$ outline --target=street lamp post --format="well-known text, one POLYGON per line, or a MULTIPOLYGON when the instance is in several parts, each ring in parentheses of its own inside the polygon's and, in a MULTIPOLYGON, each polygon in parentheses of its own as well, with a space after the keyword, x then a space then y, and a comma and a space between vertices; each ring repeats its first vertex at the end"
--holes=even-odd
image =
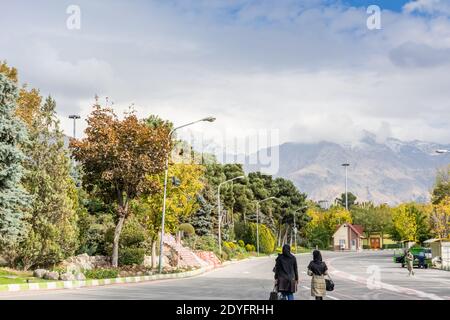
POLYGON ((345 205, 347 212, 348 210, 348 168, 350 165, 349 163, 345 163, 341 165, 344 167, 345 167, 345 205))
POLYGON ((244 176, 239 176, 225 181, 219 184, 218 189, 217 199, 218 205, 218 237, 219 253, 221 257, 222 252, 221 245, 221 218, 222 220, 221 211, 221 206, 220 193, 220 189, 222 185, 233 181, 238 179, 242 179, 246 177, 244 176))
POLYGON ((257 220, 256 227, 257 227, 256 232, 257 230, 257 254, 259 257, 259 204, 266 201, 273 199, 275 199, 275 197, 268 197, 268 198, 258 201, 256 201, 257 205, 257 212, 256 216, 257 220))
POLYGON ((76 136, 76 120, 80 119, 80 116, 78 115, 69 115, 69 119, 73 119, 73 137, 75 140, 76 136))
MULTIPOLYGON (((162 273, 163 263, 163 247, 165 223, 166 200, 167 192, 167 181, 168 177, 169 157, 170 153, 168 149, 166 158, 165 167, 164 187, 163 204, 162 216, 161 229, 160 250, 159 261, 159 273, 162 273)), ((169 132, 168 137, 168 145, 170 145, 171 140, 173 133, 177 130, 194 124, 200 122, 214 122, 216 118, 212 117, 206 117, 208 118, 201 119, 181 126, 174 128, 169 132)))
POLYGON ((295 249, 295 253, 297 253, 297 235, 296 218, 296 213, 308 207, 309 206, 304 206, 294 211, 294 237, 295 249))

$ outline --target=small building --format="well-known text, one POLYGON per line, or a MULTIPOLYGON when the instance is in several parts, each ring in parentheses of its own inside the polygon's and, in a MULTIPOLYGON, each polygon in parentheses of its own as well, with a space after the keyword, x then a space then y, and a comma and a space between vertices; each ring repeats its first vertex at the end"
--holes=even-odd
POLYGON ((450 271, 450 239, 430 239, 425 241, 424 240, 424 244, 429 245, 431 249, 432 258, 432 262, 435 267, 445 270, 450 271))
POLYGON ((354 225, 349 223, 345 223, 339 226, 338 226, 333 236, 333 250, 344 250, 357 251, 362 250, 363 246, 364 232, 363 234, 364 228, 360 225, 354 225))
POLYGON ((399 244, 399 243, 392 240, 390 235, 385 233, 386 234, 382 234, 379 232, 374 232, 364 238, 363 243, 363 248, 368 249, 383 249, 396 248, 402 245, 399 244))

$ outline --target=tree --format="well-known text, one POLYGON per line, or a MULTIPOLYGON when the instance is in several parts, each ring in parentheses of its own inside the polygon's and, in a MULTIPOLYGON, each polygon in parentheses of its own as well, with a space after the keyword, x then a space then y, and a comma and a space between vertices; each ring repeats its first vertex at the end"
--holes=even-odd
POLYGON ((438 170, 435 183, 434 188, 432 192, 432 203, 435 205, 439 204, 444 198, 449 197, 450 197, 450 164, 448 167, 444 169, 438 170))
POLYGON ((113 266, 117 267, 120 235, 124 223, 130 213, 130 202, 144 194, 150 194, 160 190, 153 180, 147 179, 148 175, 157 174, 163 171, 165 167, 165 160, 171 148, 171 144, 168 140, 169 129, 166 125, 151 127, 143 120, 139 120, 133 112, 127 113, 123 120, 119 120, 110 108, 103 108, 96 102, 94 109, 88 119, 88 126, 85 132, 86 137, 80 141, 72 140, 70 144, 75 159, 81 163, 84 171, 83 182, 84 186, 88 191, 96 194, 106 202, 115 205, 116 224, 113 241, 112 260, 113 266))
POLYGON ((433 205, 431 216, 431 223, 433 232, 440 238, 444 239, 449 237, 450 233, 450 196, 447 196, 441 200, 438 204, 433 205))
POLYGON ((367 238, 369 238, 372 233, 376 232, 380 232, 382 237, 387 232, 392 229, 392 216, 391 209, 386 205, 375 206, 373 203, 362 203, 353 207, 351 211, 353 221, 355 224, 362 225, 367 238))
POLYGON ((317 208, 309 208, 307 213, 310 219, 305 228, 307 238, 312 245, 317 245, 322 248, 328 248, 330 244, 333 235, 340 224, 347 223, 352 223, 352 218, 350 212, 338 206, 334 206, 328 210, 324 210, 317 208))
MULTIPOLYGON (((357 197, 352 193, 350 192, 347 193, 348 205, 348 209, 349 209, 356 204, 357 197)), ((346 205, 346 196, 343 192, 339 198, 336 198, 336 201, 340 206, 345 207, 346 205)))
MULTIPOLYGON (((190 216, 199 209, 197 197, 203 187, 202 176, 204 171, 202 166, 194 164, 180 164, 176 163, 169 166, 168 176, 170 177, 167 187, 165 226, 165 232, 173 233, 177 231, 180 223, 189 221, 190 216)), ((159 194, 152 194, 143 196, 141 202, 145 203, 147 210, 145 214, 148 215, 145 219, 152 224, 145 223, 152 229, 152 234, 156 235, 160 230, 160 225, 163 203, 163 197, 159 194)), ((164 183, 164 174, 148 176, 147 179, 161 191, 164 183)))
POLYGON ((394 228, 393 237, 396 240, 403 241, 407 241, 422 242, 429 238, 429 229, 428 218, 425 212, 424 208, 422 208, 418 205, 413 203, 403 204, 393 209, 393 230, 394 228))
POLYGON ((29 125, 29 142, 24 149, 28 159, 24 162, 27 172, 23 179, 23 183, 28 192, 34 196, 28 212, 29 216, 27 220, 30 227, 27 238, 20 243, 18 260, 25 269, 35 265, 46 266, 57 263, 66 257, 74 254, 78 246, 78 229, 76 223, 77 218, 78 198, 75 184, 70 175, 71 166, 70 159, 64 146, 64 136, 59 127, 59 121, 56 116, 56 102, 49 96, 45 102, 36 112, 29 125))
POLYGON ((0 251, 9 258, 10 251, 17 242, 24 237, 26 233, 25 210, 29 203, 29 198, 27 193, 20 184, 21 179, 24 173, 22 163, 24 159, 24 155, 20 147, 27 142, 27 134, 25 125, 19 119, 14 116, 18 94, 16 84, 10 80, 2 73, 0 73, 0 251))
POLYGON ((212 225, 213 227, 212 219, 211 214, 212 216, 212 205, 207 202, 203 196, 199 194, 197 197, 197 202, 199 203, 199 207, 197 211, 191 216, 190 222, 193 226, 197 235, 201 236, 210 235, 212 231, 212 225))

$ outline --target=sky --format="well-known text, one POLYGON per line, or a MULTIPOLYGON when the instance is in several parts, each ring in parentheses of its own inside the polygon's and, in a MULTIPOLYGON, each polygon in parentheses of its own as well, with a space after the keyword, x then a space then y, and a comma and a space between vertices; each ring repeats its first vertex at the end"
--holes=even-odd
POLYGON ((355 143, 369 131, 375 134, 380 142, 390 136, 404 140, 422 140, 450 144, 450 1, 444 0, 301 0, 168 0, 160 1, 74 0, 0 1, 2 15, 0 22, 0 59, 18 68, 21 82, 40 89, 44 95, 51 95, 57 100, 57 110, 64 130, 71 136, 72 123, 67 117, 71 114, 80 114, 82 118, 77 125, 80 137, 96 94, 103 104, 110 105, 120 114, 132 105, 140 117, 156 114, 179 125, 208 116, 218 118, 214 123, 203 123, 181 130, 181 135, 190 135, 218 145, 231 143, 255 133, 261 136, 254 148, 290 141, 312 143, 325 140, 340 143, 355 143), (366 12, 369 5, 377 5, 381 8, 380 29, 369 29, 367 23, 372 13, 366 12), (66 12, 71 4, 80 8, 80 29, 68 28, 67 21, 73 17, 73 11, 66 12))

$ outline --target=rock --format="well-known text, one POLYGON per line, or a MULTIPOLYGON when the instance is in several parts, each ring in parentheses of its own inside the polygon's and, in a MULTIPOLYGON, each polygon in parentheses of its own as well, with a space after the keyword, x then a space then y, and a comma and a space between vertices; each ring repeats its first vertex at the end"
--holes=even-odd
POLYGON ((44 276, 48 271, 44 269, 36 269, 35 271, 34 269, 33 276, 39 278, 43 278, 44 276))
POLYGON ((4 258, 0 256, 0 267, 8 265, 7 264, 6 258, 5 260, 4 258))
POLYGON ((150 256, 146 255, 144 257, 143 266, 148 267, 152 267, 152 263, 151 254, 150 256))
POLYGON ((136 274, 136 276, 142 276, 144 273, 142 271, 138 271, 136 274))
POLYGON ((84 270, 90 270, 96 268, 106 268, 111 267, 110 258, 106 256, 90 256, 86 254, 82 254, 80 255, 71 257, 61 262, 59 266, 65 268, 69 272, 73 272, 78 273, 84 270))
POLYGON ((70 272, 68 272, 64 273, 60 274, 60 275, 59 279, 63 281, 71 281, 76 279, 74 274, 70 272))
POLYGON ((81 273, 79 273, 75 275, 75 279, 79 281, 85 281, 86 279, 86 278, 84 274, 80 272, 81 273))
POLYGON ((59 273, 55 271, 49 271, 45 273, 44 278, 44 279, 51 280, 59 280, 59 273))

